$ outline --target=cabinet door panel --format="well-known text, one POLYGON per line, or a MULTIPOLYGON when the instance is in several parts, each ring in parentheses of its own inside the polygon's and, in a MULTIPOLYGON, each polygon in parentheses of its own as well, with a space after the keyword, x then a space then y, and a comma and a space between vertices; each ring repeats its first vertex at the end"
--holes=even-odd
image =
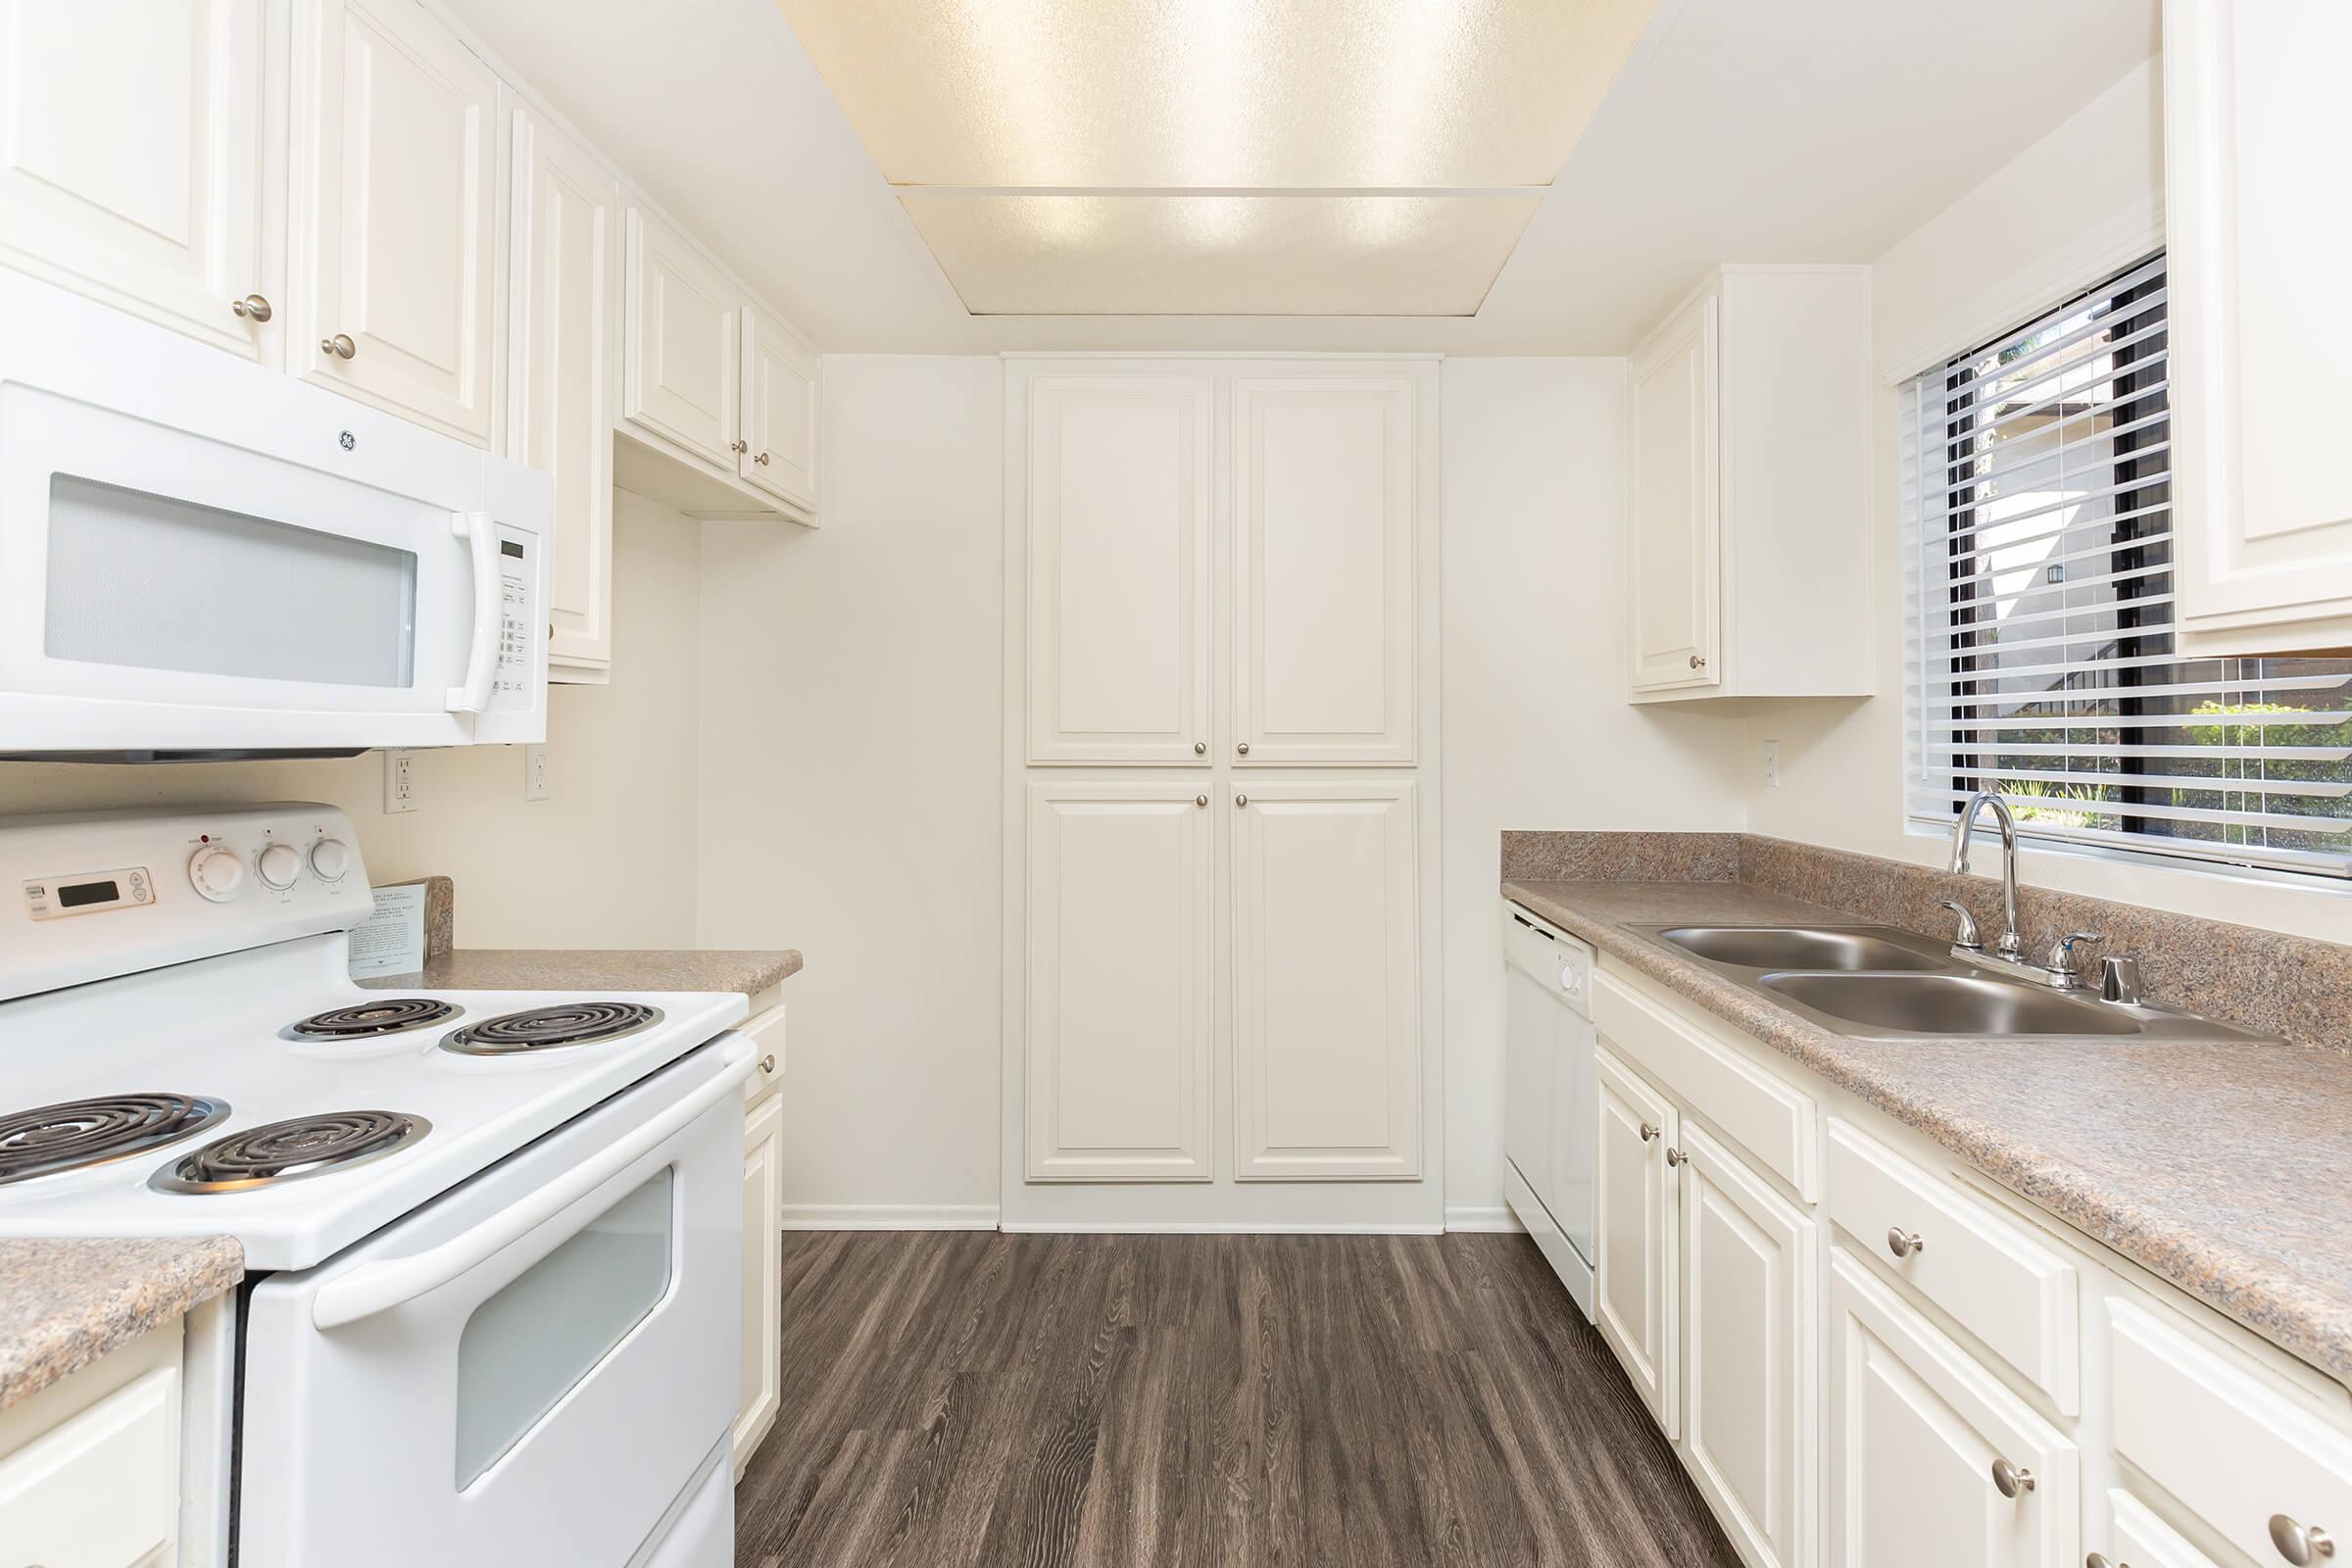
POLYGON ((1421 1170, 1421 1054, 1415 793, 1412 783, 1251 783, 1234 795, 1235 1090, 1237 1179, 1416 1178, 1421 1170))
POLYGON ((594 155, 527 109, 513 116, 514 162, 512 248, 513 274, 509 454, 554 476, 554 526, 550 572, 551 664, 595 671, 610 667, 612 507, 611 397, 615 309, 618 182, 594 155))
POLYGON ((250 358, 259 356, 263 327, 232 313, 231 303, 265 288, 259 193, 265 72, 261 0, 188 0, 159 7, 150 0, 0 0, 0 259, 250 358))
POLYGON ((291 360, 308 378, 487 447, 497 297, 494 262, 497 82, 492 73, 438 21, 410 0, 306 0, 297 40, 296 188, 305 288, 291 360), (353 346, 348 358, 326 346, 339 338, 353 346))
POLYGON ((1841 1249, 1832 1248, 1831 1560, 1838 1568, 1874 1568, 1893 1562, 1928 1568, 2072 1568, 2079 1539, 2078 1455, 2073 1446, 1841 1249), (2034 1487, 2007 1497, 1992 1479, 1996 1459, 2033 1474, 2034 1487))
POLYGON ((743 1286, 739 1409, 732 1430, 734 1471, 738 1476, 773 1425, 780 1402, 781 1277, 781 1177, 782 1099, 772 1094, 747 1114, 743 1202, 743 1286))
POLYGON ((739 456, 738 476, 808 514, 815 513, 819 361, 814 353, 786 328, 755 308, 744 314, 744 450, 739 456))
POLYGON ((1603 1048, 1596 1053, 1598 1125, 1595 1204, 1595 1322, 1662 1430, 1671 1438, 1679 1435, 1681 1411, 1677 1375, 1678 1224, 1664 1152, 1679 1136, 1679 1119, 1673 1106, 1603 1048))
POLYGON ((1238 757, 1248 763, 1411 763, 1415 751, 1415 574, 1418 491, 1415 387, 1408 377, 1237 377, 1234 381, 1234 732, 1238 757))
POLYGON ((624 324, 624 416, 728 473, 736 473, 741 411, 739 346, 743 305, 733 285, 658 218, 638 207, 627 213, 626 320, 624 324))
POLYGON ((1204 763, 1210 717, 1211 386, 1207 376, 1040 375, 1029 383, 1028 529, 1028 744, 1031 762, 1204 763))
POLYGON ((1039 783, 1030 785, 1028 897, 1027 1176, 1034 1181, 1208 1180, 1210 1169, 1211 815, 1191 785, 1039 783))
POLYGON ((1685 1120, 1680 1130, 1683 1326, 1681 1365, 1686 1453, 1694 1477, 1728 1529, 1742 1541, 1750 1563, 1785 1568, 1815 1562, 1818 1432, 1818 1282, 1815 1224, 1703 1132, 1685 1120))
POLYGON ((1633 444, 1630 611, 1634 691, 1640 692, 1715 685, 1721 680, 1721 499, 1718 480, 1719 302, 1709 295, 1667 325, 1634 363, 1632 387, 1633 444))

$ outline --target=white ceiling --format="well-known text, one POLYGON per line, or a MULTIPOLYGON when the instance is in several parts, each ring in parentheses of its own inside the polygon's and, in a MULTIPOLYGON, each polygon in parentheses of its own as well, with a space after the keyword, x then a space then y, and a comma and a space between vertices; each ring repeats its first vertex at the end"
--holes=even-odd
POLYGON ((1474 318, 970 316, 771 0, 443 0, 489 47, 828 352, 993 352, 1004 349, 1315 349, 1521 354, 1619 353, 1715 261, 1869 261, 2157 51, 2159 0, 1665 0, 1474 318))

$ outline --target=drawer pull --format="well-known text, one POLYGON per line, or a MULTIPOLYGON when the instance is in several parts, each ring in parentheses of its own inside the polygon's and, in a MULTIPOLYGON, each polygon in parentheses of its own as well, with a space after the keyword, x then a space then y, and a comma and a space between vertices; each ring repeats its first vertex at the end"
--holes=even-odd
POLYGON ((356 356, 356 344, 347 334, 337 333, 321 340, 320 347, 323 354, 349 361, 356 356))
POLYGON ((1898 1227, 1890 1227, 1886 1236, 1886 1246, 1894 1257, 1902 1259, 1924 1250, 1925 1240, 1918 1233, 1906 1232, 1898 1227))
POLYGON ((2283 1514, 2273 1514, 2269 1521, 2269 1533, 2273 1544, 2284 1561, 2299 1568, 2335 1557, 2335 1545, 2329 1534, 2318 1526, 2306 1526, 2283 1514))
POLYGON ((1659 1136, 1659 1129, 1654 1125, 1643 1121, 1640 1126, 1640 1133, 1642 1140, 1645 1143, 1653 1141, 1659 1136))
POLYGON ((764 1055, 760 1058, 760 1067, 762 1074, 772 1075, 775 1070, 776 1058, 772 1053, 764 1055))
POLYGON ((2013 1499, 2035 1490, 2036 1482, 2031 1470, 2018 1467, 2004 1458, 1996 1458, 1989 1468, 1994 1485, 2004 1497, 2013 1499))

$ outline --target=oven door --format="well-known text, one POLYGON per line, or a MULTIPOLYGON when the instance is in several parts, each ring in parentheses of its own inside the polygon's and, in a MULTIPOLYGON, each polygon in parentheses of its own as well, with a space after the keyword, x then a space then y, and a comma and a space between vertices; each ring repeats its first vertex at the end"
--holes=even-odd
POLYGON ((1 276, 0 354, 0 754, 341 750, 541 738, 548 481, 460 442, 30 280, 1 276))
POLYGON ((635 1556, 726 1436, 736 1403, 740 1299, 742 1116, 739 1086, 753 1065, 749 1043, 731 1032, 325 1263, 252 1288, 245 1330, 236 1508, 240 1568, 506 1568, 527 1562, 620 1568, 635 1556))

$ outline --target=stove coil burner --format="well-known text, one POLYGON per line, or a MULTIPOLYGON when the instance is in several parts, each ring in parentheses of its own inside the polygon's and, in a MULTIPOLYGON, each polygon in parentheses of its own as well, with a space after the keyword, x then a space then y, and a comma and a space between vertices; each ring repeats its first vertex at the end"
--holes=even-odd
POLYGON ((298 1117, 249 1128, 223 1136, 156 1172, 149 1184, 159 1191, 201 1194, 238 1191, 330 1173, 379 1158, 427 1134, 431 1124, 422 1117, 380 1110, 360 1110, 298 1117))
POLYGON ((0 1116, 0 1185, 88 1167, 149 1152, 197 1133, 227 1115, 230 1107, 222 1101, 171 1093, 141 1093, 68 1102, 0 1116))
POLYGON ((429 998, 397 998, 349 1005, 318 1013, 285 1027, 282 1038, 299 1041, 361 1039, 399 1032, 442 1022, 457 1015, 460 1009, 453 1004, 429 998))
POLYGON ((507 1014, 470 1024, 452 1032, 442 1043, 445 1050, 473 1055, 505 1055, 608 1041, 643 1030, 661 1021, 662 1010, 645 1004, 617 1002, 580 1002, 507 1014))

